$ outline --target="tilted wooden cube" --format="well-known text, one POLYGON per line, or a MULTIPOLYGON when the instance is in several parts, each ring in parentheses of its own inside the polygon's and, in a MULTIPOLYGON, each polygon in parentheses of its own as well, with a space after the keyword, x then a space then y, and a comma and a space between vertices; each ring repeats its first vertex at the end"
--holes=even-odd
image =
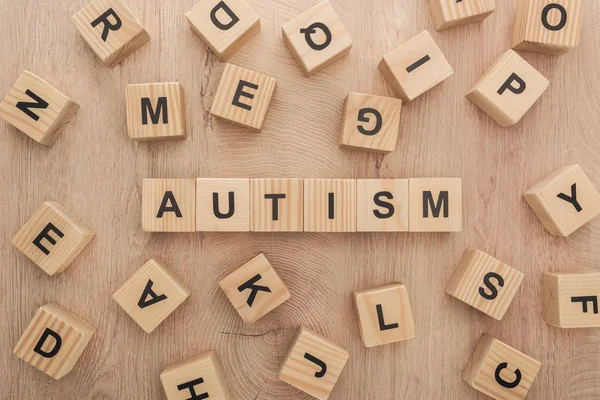
POLYGON ((409 191, 409 183, 408 179, 357 179, 357 232, 405 232, 409 230, 409 208, 408 203, 409 191))
POLYGON ((304 232, 356 232, 356 179, 304 179, 304 232))
POLYGON ((462 231, 462 180, 459 178, 409 178, 409 231, 414 232, 455 232, 462 231))
POLYGON ((250 231, 250 179, 220 179, 200 178, 196 180, 196 231, 229 232, 246 232, 250 231))
POLYGON ((437 31, 441 31, 447 29, 480 21, 486 19, 489 15, 493 13, 496 7, 495 0, 429 0, 431 10, 433 18, 437 31))
POLYGON ((303 207, 304 203, 303 190, 304 179, 288 178, 267 178, 265 179, 252 179, 250 184, 251 186, 251 230, 255 232, 299 232, 303 231, 303 207))
POLYGON ((195 225, 196 219, 196 179, 144 179, 142 191, 142 227, 145 232, 194 232, 196 229, 195 225))
POLYGON ((600 272, 592 271, 580 271, 578 272, 567 272, 559 273, 547 272, 543 274, 544 308, 544 317, 546 322, 554 326, 565 328, 575 328, 600 327, 600 317, 598 301, 600 294, 600 272))

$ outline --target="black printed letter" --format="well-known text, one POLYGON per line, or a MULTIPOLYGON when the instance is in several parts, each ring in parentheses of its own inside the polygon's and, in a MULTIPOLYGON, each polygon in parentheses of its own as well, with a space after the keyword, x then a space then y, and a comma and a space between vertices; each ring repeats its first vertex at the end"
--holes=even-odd
POLYGON ((252 290, 247 300, 248 307, 251 307, 259 291, 269 292, 270 293, 271 291, 269 287, 256 285, 254 284, 261 279, 261 275, 259 273, 243 284, 238 287, 238 291, 241 292, 247 289, 252 290))
POLYGON ((168 298, 165 294, 158 295, 152 290, 153 280, 149 279, 145 288, 138 302, 138 307, 143 309, 148 306, 152 305, 168 298), (146 300, 149 296, 150 300, 146 300))
POLYGON ((91 26, 95 27, 101 23, 104 25, 101 37, 103 41, 107 42, 106 41, 110 30, 115 31, 119 30, 122 25, 122 21, 113 9, 109 8, 108 10, 98 17, 98 18, 91 22, 91 26), (111 15, 115 20, 114 24, 110 23, 109 18, 111 15))
POLYGON ((153 124, 158 124, 160 118, 161 112, 163 117, 162 120, 163 125, 168 123, 168 116, 167 97, 158 97, 156 111, 153 110, 150 98, 145 97, 141 99, 142 125, 148 125, 148 114, 150 114, 150 118, 153 124))
POLYGON ((563 193, 558 193, 557 197, 572 204, 576 210, 577 212, 581 212, 582 208, 577 200, 577 196, 576 183, 573 183, 571 187, 571 196, 569 196, 563 193))
POLYGON ((307 44, 313 49, 318 51, 323 50, 330 44, 332 39, 332 35, 328 27, 324 24, 320 22, 316 22, 305 28, 300 29, 300 33, 304 33, 307 44), (320 29, 325 36, 325 41, 320 44, 316 44, 312 39, 312 34, 316 33, 316 29, 320 29))
POLYGON ((222 30, 228 30, 234 26, 239 21, 239 17, 223 2, 225 1, 220 1, 212 10, 210 14, 210 18, 214 25, 218 28, 222 30), (229 16, 230 20, 229 22, 225 24, 220 22, 217 17, 217 13, 220 8, 229 16))
POLYGON ((279 218, 278 217, 278 200, 281 199, 285 199, 287 195, 283 194, 265 194, 265 199, 269 199, 273 200, 272 207, 272 220, 276 222, 279 218))
POLYGON ((216 218, 221 219, 226 219, 232 217, 235 211, 234 192, 230 191, 232 192, 228 192, 228 197, 229 209, 226 214, 221 213, 219 209, 218 193, 213 191, 213 212, 216 218))
POLYGON ((483 287, 479 287, 479 294, 484 298, 488 300, 494 300, 498 295, 498 289, 491 283, 490 278, 494 278, 498 281, 498 286, 503 287, 504 285, 504 279, 498 274, 494 272, 489 272, 484 276, 483 281, 484 285, 490 290, 490 294, 486 293, 485 289, 483 287))
POLYGON ((362 134, 368 136, 372 136, 378 133, 382 126, 382 116, 378 110, 371 108, 363 108, 359 110, 358 117, 358 121, 367 123, 371 120, 365 114, 373 114, 376 120, 375 125, 371 130, 366 130, 363 126, 359 125, 357 127, 358 131, 362 134))
POLYGON ((526 83, 516 73, 512 73, 506 81, 502 85, 497 92, 500 96, 507 90, 515 94, 520 94, 524 91, 526 87, 526 83), (520 85, 517 87, 512 86, 513 81, 520 85))
POLYGON ((39 121, 39 116, 31 111, 30 108, 41 109, 45 109, 50 105, 46 101, 30 90, 28 88, 25 93, 30 97, 36 101, 34 102, 22 102, 24 101, 17 102, 16 107, 20 110, 26 114, 35 121, 39 121))
POLYGON ((55 246, 56 240, 51 236, 49 234, 50 231, 52 231, 61 238, 65 235, 51 223, 48 223, 42 231, 38 235, 33 241, 32 243, 45 254, 49 256, 50 252, 45 246, 41 244, 41 240, 45 238, 48 242, 55 246))
POLYGON ((448 191, 440 191, 438 198, 437 204, 434 203, 433 196, 431 191, 423 191, 423 217, 428 219, 429 215, 429 206, 432 210, 432 214, 434 218, 438 218, 443 205, 443 217, 448 219, 449 209, 448 191))
POLYGON ((175 199, 172 191, 166 191, 162 201, 156 218, 161 218, 165 212, 175 212, 176 217, 182 218, 182 214, 177 203, 175 199), (172 206, 166 206, 170 202, 172 206))
POLYGON ((321 360, 306 352, 304 355, 304 358, 312 362, 320 367, 322 369, 319 371, 315 372, 314 376, 318 378, 322 378, 325 374, 327 370, 327 365, 321 360))
POLYGON ((581 296, 579 297, 571 297, 571 302, 581 302, 582 304, 582 309, 583 313, 587 313, 588 311, 588 302, 592 302, 593 308, 593 312, 594 314, 598 314, 598 300, 597 296, 581 296))
POLYGON ((233 105, 244 109, 249 111, 253 108, 251 106, 240 102, 240 97, 246 97, 250 99, 254 99, 254 94, 244 91, 244 87, 248 87, 252 89, 257 90, 258 89, 258 85, 242 80, 240 80, 233 99, 232 104, 233 105))
POLYGON ((201 400, 209 398, 209 394, 207 392, 199 394, 196 394, 194 386, 197 385, 204 383, 203 378, 199 378, 194 380, 193 380, 183 384, 178 385, 177 388, 180 391, 185 389, 189 390, 192 397, 187 400, 201 400))
POLYGON ((60 349, 62 344, 62 340, 60 335, 49 328, 46 328, 42 335, 35 346, 33 351, 38 354, 46 358, 52 358, 57 354, 60 349), (54 346, 51 350, 47 352, 42 349, 46 341, 49 336, 52 336, 55 340, 54 346))
POLYGON ((375 194, 373 200, 376 205, 384 208, 388 210, 388 213, 383 213, 378 210, 373 210, 374 215, 378 218, 382 219, 386 219, 392 217, 395 211, 393 204, 381 199, 382 197, 386 198, 390 200, 393 199, 393 195, 388 191, 382 191, 375 194))
POLYGON ((565 27, 567 20, 567 11, 562 5, 554 3, 550 3, 543 8, 541 18, 543 26, 547 29, 551 31, 556 31, 560 30, 565 27), (557 9, 561 15, 561 19, 557 25, 550 25, 548 18, 549 12, 553 9, 557 9))
POLYGON ((495 378, 497 382, 498 383, 502 386, 510 389, 514 388, 518 386, 521 380, 521 373, 519 369, 515 369, 514 373, 516 377, 514 381, 512 382, 508 382, 502 379, 500 375, 500 373, 503 369, 507 368, 508 364, 504 362, 500 364, 496 367, 495 374, 495 378))
POLYGON ((328 219, 332 220, 333 219, 335 218, 335 209, 334 205, 335 201, 335 197, 334 193, 328 193, 328 219))
POLYGON ((398 323, 394 323, 386 325, 385 322, 382 307, 382 305, 377 303, 376 308, 378 318, 379 326, 380 331, 395 329, 399 327, 398 323))

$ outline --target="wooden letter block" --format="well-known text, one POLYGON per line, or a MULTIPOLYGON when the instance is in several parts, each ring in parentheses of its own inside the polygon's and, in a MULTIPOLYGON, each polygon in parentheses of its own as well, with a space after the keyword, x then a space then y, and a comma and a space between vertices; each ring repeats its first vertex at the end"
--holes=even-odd
POLYGON ((279 375, 280 379, 289 384, 318 399, 325 400, 329 397, 349 357, 348 351, 334 344, 322 336, 301 326, 298 334, 285 359, 279 375))
POLYGON ((409 178, 409 231, 414 232, 457 232, 462 231, 462 180, 459 178, 409 178))
POLYGON ((220 281, 219 284, 234 307, 245 323, 252 324, 290 298, 290 293, 285 285, 271 265, 265 256, 261 253, 253 259, 220 281))
POLYGON ((301 232, 303 229, 303 179, 251 179, 251 207, 252 213, 251 226, 251 230, 257 232, 301 232))
POLYGON ((199 178, 196 182, 196 231, 221 232, 246 232, 250 231, 250 179, 219 179, 199 178))
POLYGON ((579 165, 570 165, 559 169, 527 191, 523 196, 545 227, 552 235, 566 237, 582 226, 600 213, 600 194, 593 184, 583 171, 579 165))
POLYGON ((151 259, 130 278, 118 291, 113 294, 113 298, 146 333, 150 333, 168 317, 189 295, 190 291, 183 282, 176 277, 163 263, 155 259, 151 259))
POLYGON ((495 0, 429 0, 431 10, 437 31, 439 31, 484 20, 496 9, 495 0))
POLYGON ((470 386, 495 399, 502 400, 510 400, 525 399, 530 388, 541 367, 541 363, 496 339, 484 334, 479 342, 461 376, 470 386))
POLYGON ((579 41, 581 22, 583 11, 583 0, 519 0, 517 7, 515 23, 513 30, 513 49, 518 50, 529 51, 556 55, 565 53, 577 47, 579 41))
POLYGON ((524 278, 523 274, 482 251, 474 249, 468 249, 464 254, 462 259, 446 289, 447 293, 492 317, 498 320, 502 319, 518 290, 524 278))
POLYGON ((405 232, 409 230, 408 203, 408 194, 409 186, 408 179, 359 179, 357 182, 357 232, 405 232))
POLYGON ((406 101, 411 101, 451 76, 454 72, 443 54, 431 36, 428 31, 424 31, 399 47, 385 55, 380 63, 379 68, 397 96, 406 101))
POLYGON ((177 82, 169 83, 139 84, 126 85, 126 102, 127 124, 129 137, 134 140, 143 141, 167 139, 186 139, 186 128, 184 88, 177 82))
POLYGON ((195 225, 196 219, 196 179, 143 179, 142 202, 142 227, 145 232, 194 232, 196 229, 195 225))
POLYGON ((494 64, 490 67, 467 94, 467 98, 487 114, 502 127, 506 127, 516 124, 541 96, 549 85, 549 81, 516 53, 510 49, 494 64))
POLYGON ((48 274, 53 275, 63 272, 93 238, 95 234, 57 202, 44 202, 12 239, 12 244, 48 274))
POLYGON ((304 232, 356 232, 356 179, 304 179, 304 232))
POLYGON ((71 371, 95 332, 95 327, 88 322, 56 303, 50 303, 39 308, 15 347, 13 352, 18 357, 55 379, 60 379, 71 371))
POLYGON ((226 382, 225 375, 214 351, 210 351, 168 366, 161 374, 160 378, 168 400, 187 400, 196 399, 227 400, 231 398, 226 382))
POLYGON ((276 86, 276 80, 265 75, 236 66, 232 64, 226 64, 211 109, 211 114, 253 129, 259 131, 261 130, 267 112, 276 86))
POLYGON ((352 39, 328 1, 324 1, 282 26, 283 39, 305 75, 310 76, 330 65, 350 52, 352 44, 352 39))
POLYGON ((29 71, 24 71, 4 99, 0 104, 0 117, 36 141, 44 145, 51 146, 56 140, 79 109, 79 105, 46 82, 29 71))
POLYGON ((600 327, 600 317, 598 299, 600 292, 600 273, 593 271, 583 271, 567 273, 543 273, 544 304, 544 317, 547 323, 562 328, 573 328, 600 327))
POLYGON ((366 347, 372 347, 415 338, 415 325, 412 313, 408 292, 404 284, 394 283, 385 285, 359 290, 353 292, 355 304, 359 319, 361 337, 366 347))
POLYGON ((339 143, 341 147, 355 148, 387 153, 395 150, 398 137, 402 100, 398 99, 357 93, 349 93, 345 100, 343 113, 342 126, 339 143))
POLYGON ((242 47, 255 35, 260 31, 260 18, 245 0, 202 0, 194 6, 192 10, 186 14, 186 18, 191 27, 222 61, 226 60, 242 47))
POLYGON ((112 68, 118 64, 151 39, 149 35, 125 4, 120 0, 94 0, 71 18, 73 22, 87 43, 105 65, 112 68))

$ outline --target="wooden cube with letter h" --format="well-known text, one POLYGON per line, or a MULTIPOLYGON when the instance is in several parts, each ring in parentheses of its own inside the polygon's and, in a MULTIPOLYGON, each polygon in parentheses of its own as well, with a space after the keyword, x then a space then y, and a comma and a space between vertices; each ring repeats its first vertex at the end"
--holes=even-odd
POLYGON ((409 178, 409 230, 412 232, 455 232, 462 231, 462 180, 459 178, 409 178))
POLYGON ((356 232, 356 179, 304 179, 304 232, 356 232))
POLYGON ((196 182, 196 231, 225 232, 246 232, 250 231, 250 179, 221 179, 199 178, 196 182))
POLYGON ((562 328, 575 328, 600 327, 600 317, 598 299, 600 295, 600 272, 592 271, 555 273, 549 272, 543 274, 544 308, 544 318, 547 323, 562 328))
POLYGON ((196 219, 196 179, 144 179, 142 191, 142 227, 145 232, 194 232, 196 219))
POLYGON ((408 204, 409 190, 409 183, 408 179, 357 179, 357 232, 405 232, 409 230, 409 208, 408 204))
POLYGON ((264 179, 251 179, 251 230, 255 232, 299 232, 303 231, 303 209, 304 201, 303 192, 304 182, 302 179, 290 178, 268 178, 264 179))
POLYGON ((437 31, 441 31, 447 29, 480 21, 485 19, 494 12, 496 6, 494 0, 429 0, 431 10, 433 18, 437 31))

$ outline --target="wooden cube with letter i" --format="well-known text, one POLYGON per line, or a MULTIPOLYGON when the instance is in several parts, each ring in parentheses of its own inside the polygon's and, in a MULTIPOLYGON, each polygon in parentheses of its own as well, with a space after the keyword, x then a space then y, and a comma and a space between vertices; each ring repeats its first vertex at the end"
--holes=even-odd
POLYGON ((356 232, 356 179, 304 179, 304 232, 356 232))
POLYGON ((181 361, 171 365, 164 369, 160 376, 164 391, 168 400, 199 400, 203 399, 216 400, 227 400, 231 399, 224 372, 215 352, 209 351, 181 361))
POLYGON ((600 317, 598 296, 600 296, 600 272, 593 270, 583 270, 575 272, 547 272, 543 274, 544 312, 544 319, 548 324, 562 328, 575 328, 600 327, 600 317))
POLYGON ((142 229, 147 232, 194 232, 196 219, 196 179, 144 179, 142 191, 142 229))

